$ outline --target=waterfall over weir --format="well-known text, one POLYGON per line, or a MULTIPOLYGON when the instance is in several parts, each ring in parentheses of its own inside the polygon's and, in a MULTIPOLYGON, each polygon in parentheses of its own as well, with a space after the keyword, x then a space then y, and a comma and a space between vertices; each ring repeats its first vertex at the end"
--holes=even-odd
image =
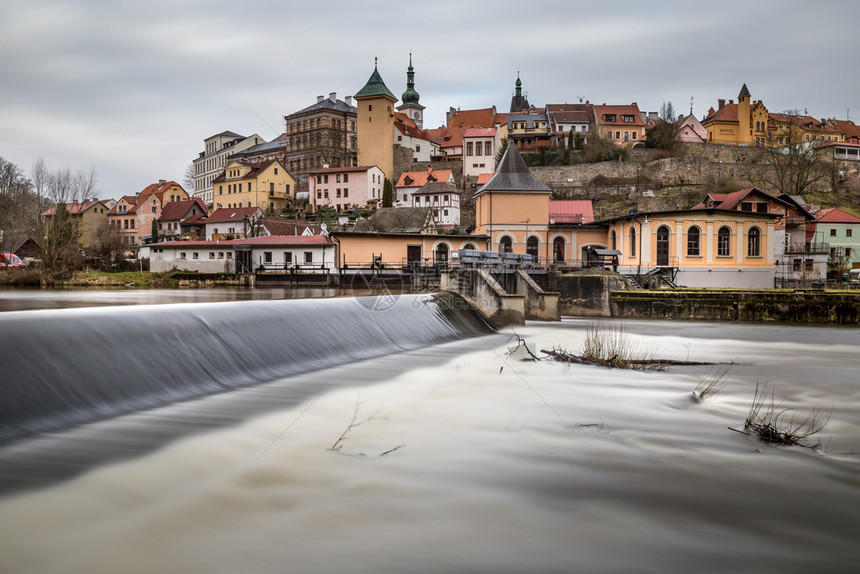
POLYGON ((304 372, 481 334, 490 331, 479 317, 444 296, 400 296, 281 301, 251 301, 202 304, 73 309, 0 314, 0 444, 23 437, 238 388, 304 372))

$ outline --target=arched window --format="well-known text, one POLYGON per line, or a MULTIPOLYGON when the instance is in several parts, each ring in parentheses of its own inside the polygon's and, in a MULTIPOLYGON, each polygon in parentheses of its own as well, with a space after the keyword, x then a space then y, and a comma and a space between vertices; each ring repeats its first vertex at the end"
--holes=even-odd
POLYGON ((512 240, 510 236, 504 235, 506 236, 501 237, 499 241, 499 253, 512 253, 512 240))
POLYGON ((556 237, 553 241, 553 259, 555 263, 563 263, 565 259, 565 241, 563 237, 556 237))
POLYGON ((617 240, 616 231, 613 229, 610 234, 610 245, 612 250, 616 250, 617 248, 617 240))
POLYGON ((631 227, 630 234, 630 257, 636 257, 636 250, 637 246, 636 241, 637 240, 635 228, 631 227))
POLYGON ((748 237, 748 256, 756 257, 761 255, 761 232, 758 227, 754 227, 749 230, 748 237))
POLYGON ((535 236, 531 236, 527 238, 526 253, 536 258, 538 257, 539 249, 539 238, 535 236))
POLYGON ((436 263, 447 263, 448 261, 449 250, 448 245, 444 243, 441 243, 436 247, 435 254, 436 263))
POLYGON ((687 237, 687 256, 700 256, 700 237, 701 233, 699 227, 693 226, 688 230, 687 237))
POLYGON ((727 257, 731 255, 731 231, 729 227, 723 226, 718 231, 718 244, 717 255, 727 257))
POLYGON ((475 245, 471 243, 466 243, 462 249, 467 250, 476 250, 476 246, 475 245))

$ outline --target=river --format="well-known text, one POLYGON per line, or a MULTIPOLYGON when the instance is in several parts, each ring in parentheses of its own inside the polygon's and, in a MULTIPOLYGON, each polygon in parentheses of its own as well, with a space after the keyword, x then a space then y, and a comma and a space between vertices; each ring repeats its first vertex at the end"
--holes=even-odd
MULTIPOLYGON (((377 343, 372 357, 338 355, 329 364, 153 407, 86 422, 73 421, 33 436, 10 436, 0 451, 0 570, 5 573, 284 572, 462 573, 677 572, 852 572, 860 558, 860 364, 859 329, 688 322, 602 321, 600 325, 623 328, 630 344, 658 357, 723 364, 726 386, 703 402, 692 401, 691 392, 714 366, 675 366, 663 371, 628 371, 550 361, 520 361, 507 354, 518 335, 537 348, 579 350, 595 322, 576 318, 486 333, 465 321, 452 331, 437 325, 420 308, 429 304, 425 296, 405 296, 384 302, 369 298, 317 301, 298 312, 298 301, 248 301, 270 317, 311 315, 321 324, 336 322, 317 342, 327 348, 378 329, 397 334, 377 343), (820 405, 831 413, 822 431, 799 446, 771 446, 741 432, 757 385, 770 384, 778 408, 800 415, 820 405), (361 311, 337 324, 347 311, 349 303, 361 311), (439 329, 433 337, 415 333, 439 329)), ((0 328, 46 321, 73 324, 190 313, 245 316, 244 303, 171 303, 126 309, 19 311, 0 315, 0 328)), ((271 343, 255 339, 254 321, 240 333, 260 349, 271 343)), ((63 362, 61 351, 43 362, 63 362)), ((105 363, 92 362, 93 378, 105 363)), ((304 327, 298 336, 317 337, 304 327)))

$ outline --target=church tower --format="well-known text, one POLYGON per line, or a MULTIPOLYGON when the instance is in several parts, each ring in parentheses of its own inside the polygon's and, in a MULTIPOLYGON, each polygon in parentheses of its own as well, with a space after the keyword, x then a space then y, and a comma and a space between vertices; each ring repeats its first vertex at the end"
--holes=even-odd
POLYGON ((397 107, 397 110, 407 115, 416 125, 419 129, 423 129, 423 111, 425 107, 419 104, 419 95, 414 88, 414 69, 412 63, 412 54, 410 53, 408 70, 407 71, 407 89, 403 94, 401 98, 403 103, 397 107))
POLYGON ((510 113, 516 113, 530 110, 530 106, 527 98, 523 96, 522 89, 522 83, 518 73, 515 85, 515 93, 511 100, 510 113))
POLYGON ((364 87, 353 96, 356 102, 357 116, 358 162, 359 166, 377 166, 383 171, 386 178, 393 179, 394 107, 397 99, 386 86, 379 73, 376 58, 374 70, 364 87))

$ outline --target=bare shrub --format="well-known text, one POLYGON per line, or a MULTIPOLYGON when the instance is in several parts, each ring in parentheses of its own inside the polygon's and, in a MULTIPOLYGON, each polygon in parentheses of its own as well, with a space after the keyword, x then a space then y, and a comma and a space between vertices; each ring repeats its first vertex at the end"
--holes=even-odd
POLYGON ((749 433, 770 444, 779 445, 797 445, 803 440, 821 431, 828 421, 832 410, 817 406, 805 415, 796 413, 791 408, 785 408, 775 402, 773 389, 770 385, 757 383, 754 397, 744 424, 744 429, 749 433))
POLYGON ((729 367, 712 367, 701 377, 699 382, 692 392, 693 399, 697 401, 703 401, 721 391, 725 386, 727 382, 726 378, 729 371, 729 367))

